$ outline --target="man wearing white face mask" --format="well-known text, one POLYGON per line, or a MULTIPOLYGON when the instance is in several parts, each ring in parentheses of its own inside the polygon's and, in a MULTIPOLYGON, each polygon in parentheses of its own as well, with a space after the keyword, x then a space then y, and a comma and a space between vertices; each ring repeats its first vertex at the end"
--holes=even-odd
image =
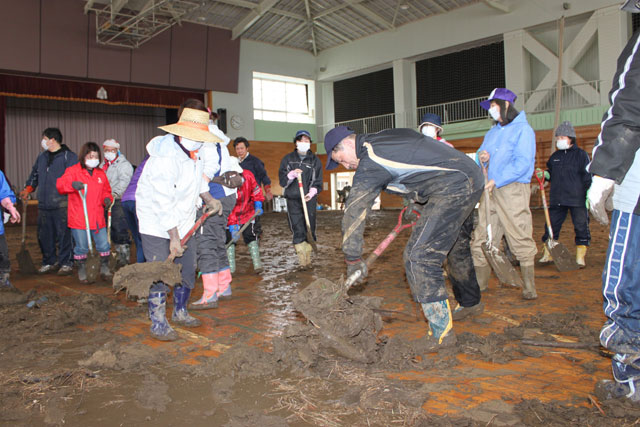
MULTIPOLYGON (((559 238, 562 225, 570 210, 575 233, 576 255, 576 262, 581 267, 585 267, 585 255, 590 242, 589 220, 587 208, 585 204, 587 191, 592 182, 591 175, 586 169, 590 161, 588 154, 577 146, 575 130, 570 122, 566 121, 560 124, 555 132, 557 150, 550 157, 547 163, 547 172, 537 168, 536 173, 539 178, 548 180, 551 184, 549 214, 555 240, 559 238)), ((543 245, 543 257, 539 260, 542 264, 554 261, 546 245, 543 245)), ((546 226, 542 241, 546 242, 549 236, 546 226)))
POLYGON ((293 141, 296 147, 294 151, 288 154, 282 159, 279 170, 279 180, 286 199, 289 224, 293 234, 293 243, 301 266, 305 268, 311 264, 311 256, 312 248, 306 238, 306 222, 297 178, 301 177, 312 235, 315 241, 316 210, 317 202, 316 196, 322 189, 322 164, 316 155, 310 150, 311 136, 307 130, 299 130, 296 134, 293 141))
POLYGON ((114 139, 109 139, 103 142, 104 160, 100 167, 104 170, 110 183, 114 202, 111 212, 112 219, 111 230, 111 240, 117 255, 117 268, 128 264, 130 259, 130 245, 131 241, 128 230, 128 226, 122 206, 121 198, 131 180, 133 173, 133 168, 131 164, 120 151, 120 144, 114 139))

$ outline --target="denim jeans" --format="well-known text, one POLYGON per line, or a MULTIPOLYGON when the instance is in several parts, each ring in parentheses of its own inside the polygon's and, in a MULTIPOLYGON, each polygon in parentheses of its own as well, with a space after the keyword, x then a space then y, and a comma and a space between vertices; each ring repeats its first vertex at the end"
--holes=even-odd
POLYGON ((38 209, 37 229, 39 245, 43 256, 42 265, 52 265, 57 264, 61 266, 66 265, 72 265, 71 260, 72 243, 71 234, 67 224, 67 207, 55 209, 38 209))
MULTIPOLYGON (((86 229, 71 229, 71 232, 74 243, 74 259, 85 259, 89 251, 89 243, 87 239, 86 229)), ((94 242, 95 242, 96 249, 100 256, 106 256, 110 255, 110 248, 107 237, 106 227, 96 230, 91 230, 90 233, 94 242)))

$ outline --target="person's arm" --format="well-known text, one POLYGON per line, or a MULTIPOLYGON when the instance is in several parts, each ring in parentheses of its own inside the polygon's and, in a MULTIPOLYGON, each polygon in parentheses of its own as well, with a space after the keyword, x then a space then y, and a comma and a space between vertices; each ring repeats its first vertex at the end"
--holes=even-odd
POLYGON ((126 189, 133 175, 133 168, 129 160, 122 163, 117 170, 117 175, 114 180, 115 181, 109 183, 111 186, 111 190, 114 198, 120 198, 126 189))
POLYGON ((535 133, 530 126, 523 126, 516 144, 513 148, 509 162, 502 167, 501 171, 493 176, 494 181, 497 188, 513 183, 529 170, 535 162, 535 133))
POLYGON ((250 192, 250 201, 254 203, 257 202, 264 202, 265 198, 261 190, 261 189, 253 175, 249 171, 244 171, 243 176, 247 182, 245 187, 248 188, 250 192), (249 172, 247 175, 246 172, 249 172))
POLYGON ((312 180, 309 187, 316 188, 318 194, 323 190, 323 169, 322 164, 318 157, 314 155, 314 163, 313 168, 314 174, 313 172, 312 180))
POLYGON ((104 207, 107 207, 113 203, 114 197, 112 194, 112 189, 110 184, 104 172, 102 172, 102 173, 104 177, 105 181, 102 188, 102 196, 100 200, 104 205, 104 207))
POLYGON ((288 174, 290 171, 288 167, 287 155, 281 161, 281 163, 279 169, 279 181, 280 185, 283 189, 288 187, 291 183, 292 181, 288 179, 288 174))
POLYGON ((589 173, 587 169, 590 162, 590 160, 588 155, 585 151, 581 151, 581 162, 579 167, 579 171, 583 185, 583 187, 585 194, 591 185, 592 181, 592 177, 591 173, 589 173))
POLYGON ((61 177, 57 179, 56 183, 56 187, 57 191, 61 194, 71 194, 79 191, 72 187, 72 182, 75 181, 73 170, 69 168, 67 168, 61 177))
POLYGON ((38 185, 38 165, 39 155, 32 168, 32 170, 26 182, 23 190, 19 193, 20 199, 26 200, 29 194, 35 191, 38 185))

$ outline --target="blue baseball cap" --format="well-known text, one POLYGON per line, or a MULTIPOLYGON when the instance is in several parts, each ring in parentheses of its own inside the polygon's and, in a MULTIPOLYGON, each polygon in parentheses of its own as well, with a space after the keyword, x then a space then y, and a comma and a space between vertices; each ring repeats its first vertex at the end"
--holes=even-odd
POLYGON ((490 108, 491 101, 497 99, 503 100, 512 103, 517 99, 517 95, 511 91, 505 88, 495 88, 489 96, 487 100, 480 102, 480 106, 486 110, 489 110, 490 108))
POLYGON ((335 169, 338 165, 338 163, 332 160, 331 154, 334 148, 345 138, 350 135, 356 133, 346 126, 339 126, 334 128, 327 132, 325 136, 324 141, 325 150, 327 154, 327 158, 326 169, 329 170, 335 169))
POLYGON ((311 134, 306 130, 298 130, 296 133, 294 140, 295 141, 299 140, 302 136, 307 136, 311 141, 311 134))
POLYGON ((431 113, 427 113, 423 115, 421 123, 419 127, 420 128, 425 125, 429 124, 433 125, 442 129, 442 124, 440 116, 436 114, 431 113))

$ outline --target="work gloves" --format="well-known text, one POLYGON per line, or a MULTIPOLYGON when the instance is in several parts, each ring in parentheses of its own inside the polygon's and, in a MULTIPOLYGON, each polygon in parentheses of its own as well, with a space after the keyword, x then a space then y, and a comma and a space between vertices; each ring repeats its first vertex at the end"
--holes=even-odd
POLYGON ((213 198, 213 196, 208 192, 204 192, 199 195, 205 203, 206 211, 210 213, 210 215, 216 215, 214 214, 222 215, 222 206, 221 202, 217 199, 213 198))
POLYGON ((170 238, 170 243, 169 247, 170 251, 170 256, 174 258, 181 257, 186 249, 186 245, 184 248, 181 243, 177 227, 167 230, 170 238))
POLYGON ((238 234, 240 229, 240 225, 238 224, 235 224, 228 226, 228 228, 232 238, 232 240, 235 240, 238 234))
POLYGON ((305 196, 304 198, 306 202, 310 201, 311 199, 317 195, 317 190, 315 187, 311 187, 309 190, 309 191, 305 196))
POLYGON ((347 278, 348 278, 355 274, 359 272, 359 276, 354 283, 361 283, 368 274, 368 269, 366 263, 362 259, 358 259, 353 261, 346 260, 347 268, 347 278))
POLYGON ((535 173, 536 173, 537 178, 540 180, 550 180, 550 175, 548 171, 543 171, 542 169, 538 168, 537 168, 535 173))
POLYGON ((79 181, 73 181, 71 184, 71 185, 75 190, 80 191, 84 189, 84 183, 79 181))
POLYGON ((34 191, 34 188, 31 186, 26 186, 19 194, 19 198, 23 200, 27 200, 27 197, 28 199, 30 193, 34 191))
POLYGON ((593 217, 600 223, 604 225, 608 224, 608 216, 605 209, 607 201, 611 195, 615 182, 614 180, 594 175, 592 179, 592 183, 587 193, 587 199, 586 204, 593 217))
POLYGON ((301 170, 297 169, 294 169, 294 170, 289 171, 287 175, 288 180, 291 181, 295 179, 301 174, 301 170))
POLYGON ((254 204, 254 209, 257 216, 259 216, 263 214, 263 206, 261 201, 255 201, 254 204))
POLYGON ((107 207, 111 206, 112 202, 110 198, 106 197, 104 200, 104 206, 107 207))
POLYGON ((211 180, 214 182, 222 185, 229 188, 237 188, 241 186, 243 182, 243 179, 241 174, 235 171, 228 171, 219 176, 215 177, 211 180))

